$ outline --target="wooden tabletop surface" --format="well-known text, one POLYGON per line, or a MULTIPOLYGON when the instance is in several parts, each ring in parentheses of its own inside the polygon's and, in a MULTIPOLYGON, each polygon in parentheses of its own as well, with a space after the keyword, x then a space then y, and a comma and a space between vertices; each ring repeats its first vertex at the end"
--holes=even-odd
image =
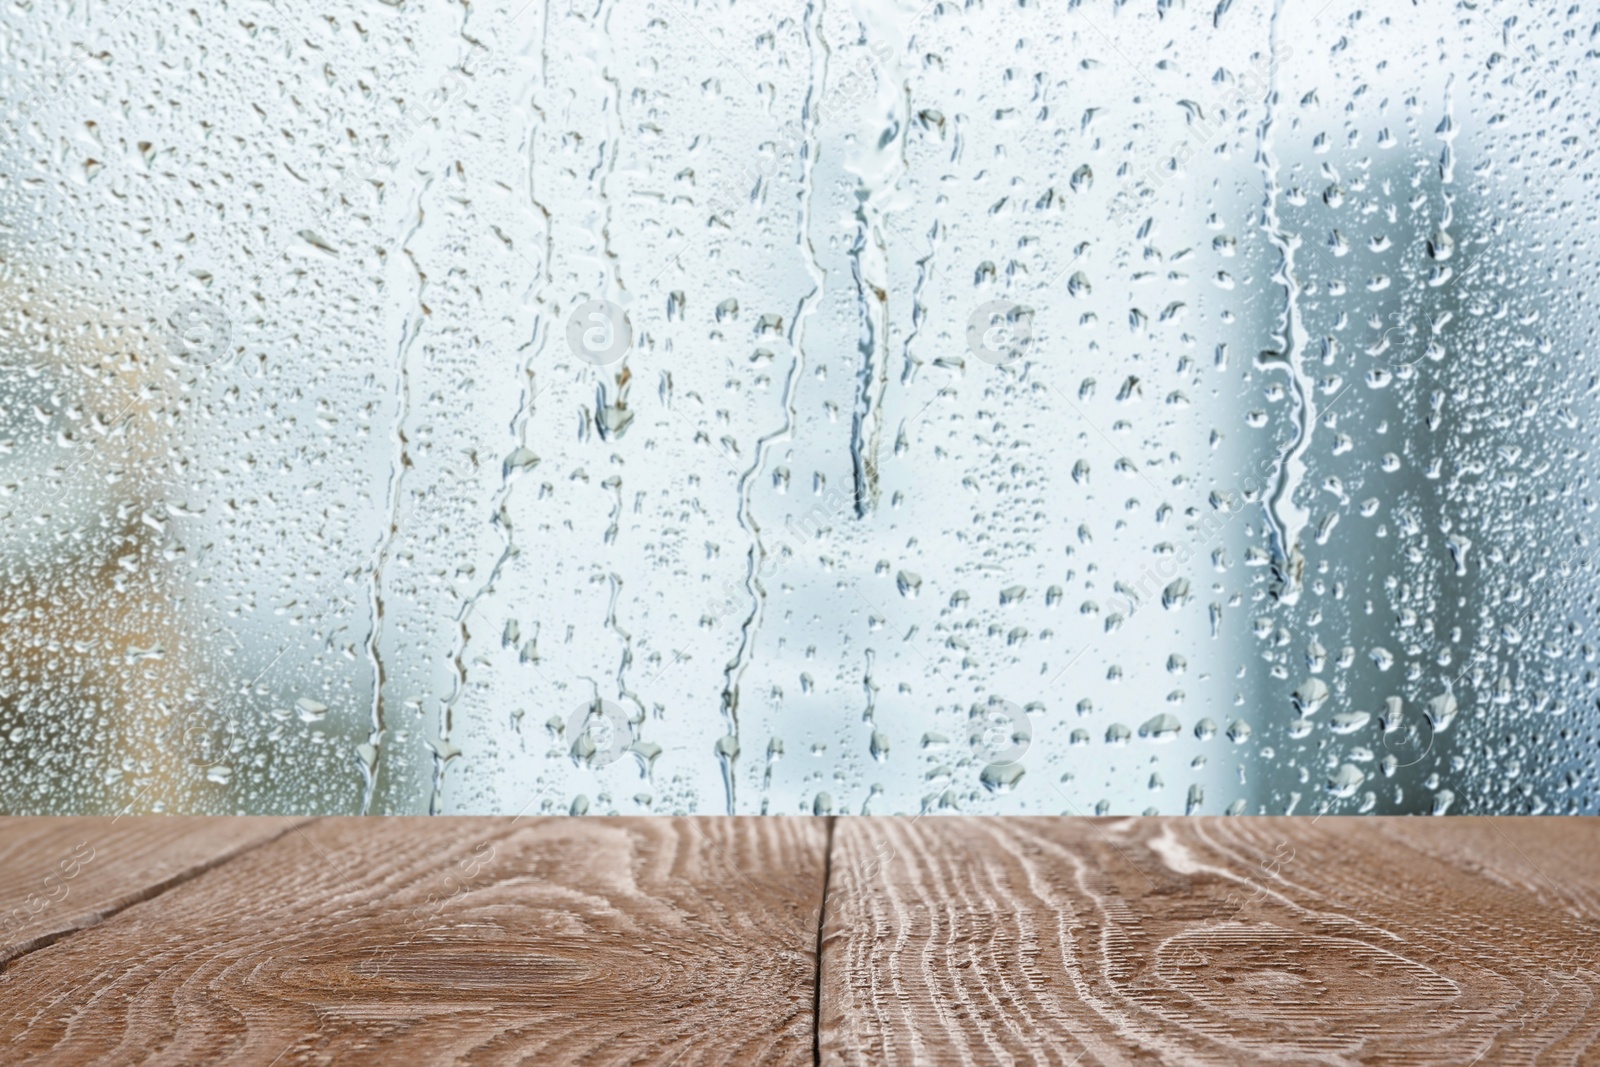
POLYGON ((79 1063, 732 1065, 779 1064, 1600 1064, 1600 820, 1575 818, 1347 819, 930 818, 0 819, 0 1063, 79 1063))

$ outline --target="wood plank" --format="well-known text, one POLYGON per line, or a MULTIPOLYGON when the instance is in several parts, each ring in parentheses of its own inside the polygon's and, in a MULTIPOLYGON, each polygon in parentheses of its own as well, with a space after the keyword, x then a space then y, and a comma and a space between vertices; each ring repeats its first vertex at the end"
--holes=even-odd
POLYGON ((793 1064, 813 1062, 815 954, 827 848, 826 821, 790 819, 323 819, 87 931, 16 960, 0 1029, 0 1062, 229 1062, 271 1064, 371 1062, 506 1064, 793 1064))
POLYGON ((49 944, 77 930, 94 926, 132 904, 151 898, 243 852, 278 837, 305 820, 266 817, 230 819, 183 817, 120 818, 106 817, 33 817, 0 819, 0 971, 14 958, 49 944))
POLYGON ((836 828, 821 970, 820 1061, 829 1064, 1433 1064, 1600 1063, 1600 916, 1596 907, 1600 820, 1588 819, 995 819, 843 818, 836 828))

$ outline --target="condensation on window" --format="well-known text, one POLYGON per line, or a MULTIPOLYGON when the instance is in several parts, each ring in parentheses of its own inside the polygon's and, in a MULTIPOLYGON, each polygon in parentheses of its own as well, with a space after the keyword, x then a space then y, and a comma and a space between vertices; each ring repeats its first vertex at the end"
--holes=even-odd
POLYGON ((1580 5, 1124 0, 980 3, 823 0, 795 7, 688 0, 122 4, 16 2, 0 13, 0 728, 5 810, 16 812, 1131 813, 1595 812, 1594 460, 1597 16, 1580 5))

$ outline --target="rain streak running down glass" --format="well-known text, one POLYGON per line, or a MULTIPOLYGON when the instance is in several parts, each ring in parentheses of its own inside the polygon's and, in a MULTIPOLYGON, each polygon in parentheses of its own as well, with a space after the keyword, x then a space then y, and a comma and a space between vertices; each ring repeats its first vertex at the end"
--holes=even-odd
POLYGON ((1600 14, 1591 5, 1303 0, 818 0, 794 6, 695 0, 145 4, 17 2, 0 12, 0 729, 7 812, 1133 813, 1595 812, 1599 680, 1593 436, 1600 396, 1596 159, 1600 14))

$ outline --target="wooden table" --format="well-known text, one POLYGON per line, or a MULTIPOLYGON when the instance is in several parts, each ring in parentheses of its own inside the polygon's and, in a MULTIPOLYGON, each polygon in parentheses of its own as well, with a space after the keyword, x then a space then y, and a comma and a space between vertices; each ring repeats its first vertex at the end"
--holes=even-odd
POLYGON ((317 819, 96 818, 0 820, 0 1063, 106 1063, 707 1064, 1600 1064, 1600 826, 1595 819, 1008 819, 928 818, 317 819))

